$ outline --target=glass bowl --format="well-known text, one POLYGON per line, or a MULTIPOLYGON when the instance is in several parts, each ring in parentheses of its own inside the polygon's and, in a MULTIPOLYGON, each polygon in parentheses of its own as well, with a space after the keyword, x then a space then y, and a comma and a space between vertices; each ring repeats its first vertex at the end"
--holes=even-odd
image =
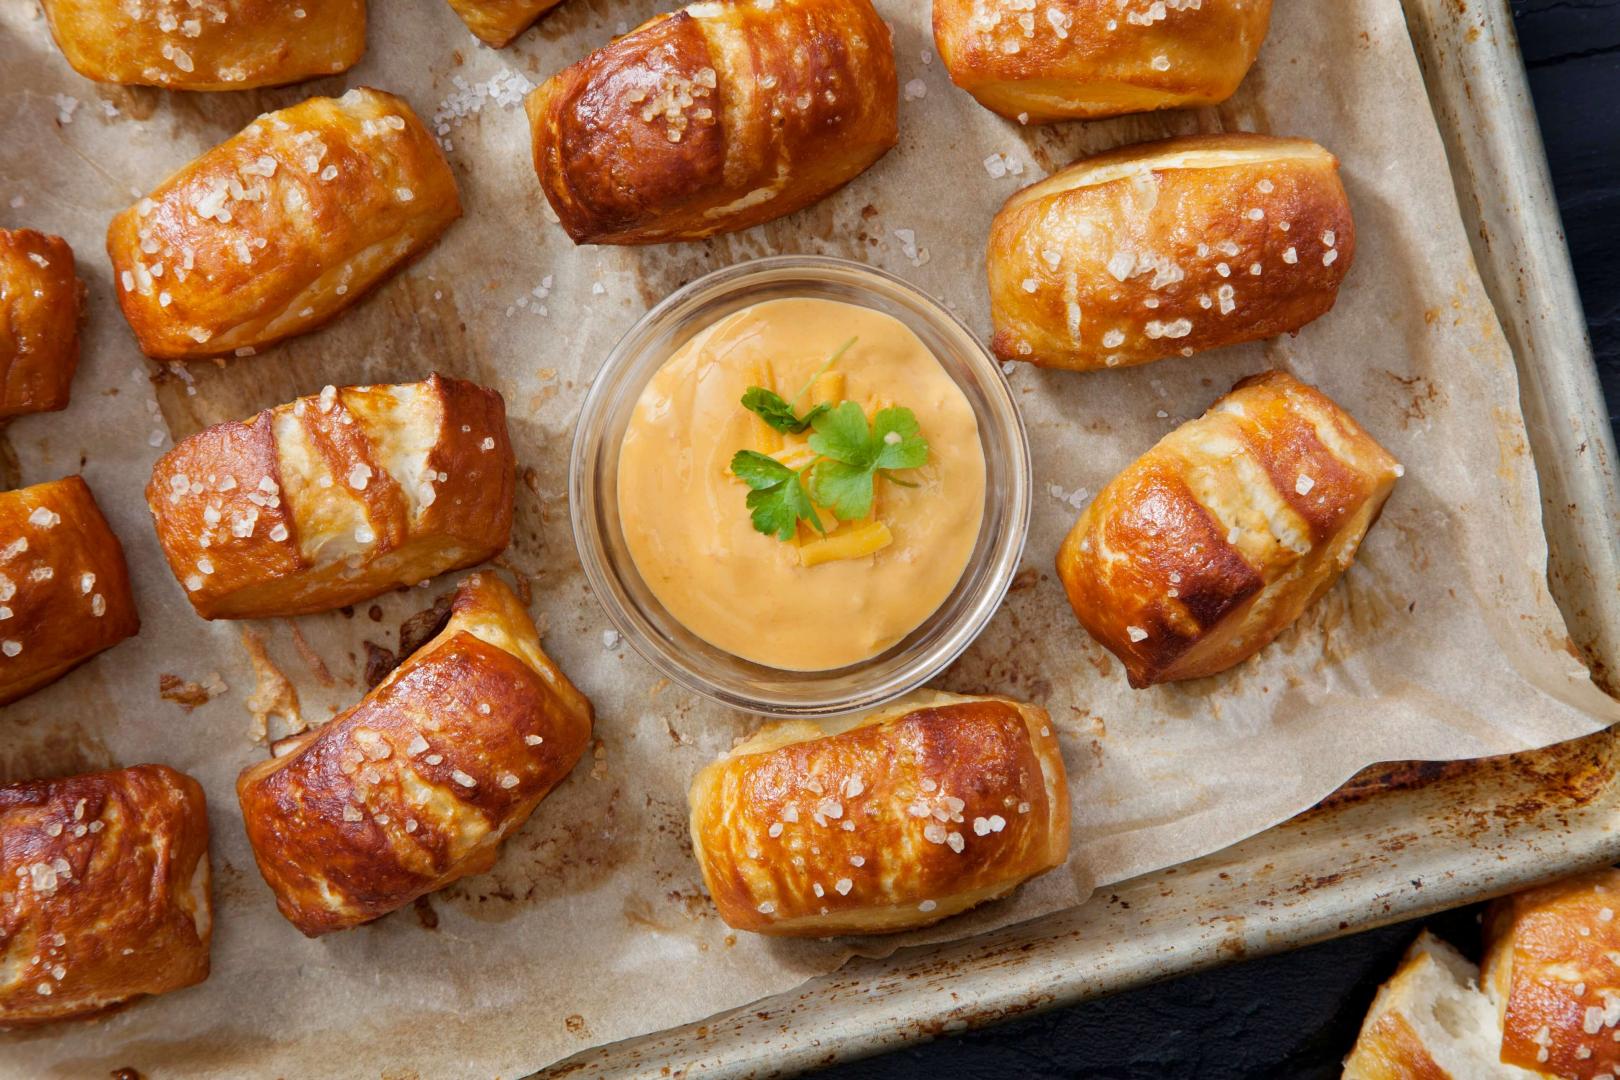
POLYGON ((944 669, 967 648, 997 610, 1019 566, 1031 511, 1032 478, 1026 430, 1002 371, 971 331, 938 303, 897 276, 847 260, 814 256, 779 256, 745 262, 709 274, 675 291, 640 319, 617 344, 603 364, 583 404, 572 448, 569 489, 572 527, 586 578, 612 624, 634 649, 671 681, 730 707, 773 716, 828 716, 874 707, 918 687, 944 669), (918 335, 965 394, 976 415, 986 465, 985 502, 978 540, 960 581, 939 608, 907 636, 877 656, 847 667, 811 672, 775 669, 736 657, 695 636, 670 615, 643 580, 626 545, 617 505, 617 477, 622 440, 638 399, 653 374, 690 338, 732 312, 763 301, 791 297, 821 298, 863 306, 896 317, 918 335))

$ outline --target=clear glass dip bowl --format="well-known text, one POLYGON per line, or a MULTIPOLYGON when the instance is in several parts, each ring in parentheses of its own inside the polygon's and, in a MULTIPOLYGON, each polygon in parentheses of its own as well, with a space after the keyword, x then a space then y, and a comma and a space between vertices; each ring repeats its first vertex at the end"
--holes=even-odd
POLYGON ((925 684, 962 653, 996 612, 1019 565, 1030 517, 1032 482, 1027 434, 1000 367, 966 326, 926 294, 891 274, 847 260, 814 256, 778 256, 751 261, 710 273, 671 294, 637 322, 608 355, 585 399, 573 442, 569 490, 573 531, 586 578, 616 630, 667 679, 730 707, 774 716, 827 716, 874 707, 925 684), (887 313, 913 330, 959 386, 976 414, 986 468, 985 501, 978 542, 959 582, 941 606, 906 637, 878 655, 844 668, 807 672, 775 669, 736 657, 697 637, 671 616, 643 580, 626 545, 617 503, 619 456, 625 431, 644 387, 658 369, 690 338, 731 313, 762 301, 799 297, 840 301, 887 313))

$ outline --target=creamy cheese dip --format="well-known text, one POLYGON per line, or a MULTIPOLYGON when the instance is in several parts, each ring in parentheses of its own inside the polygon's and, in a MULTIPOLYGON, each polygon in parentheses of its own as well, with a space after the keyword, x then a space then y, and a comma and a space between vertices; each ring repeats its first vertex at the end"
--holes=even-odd
POLYGON ((650 380, 637 403, 623 440, 618 471, 618 509, 626 542, 640 575, 671 615, 695 635, 733 655, 781 670, 814 671, 844 667, 880 654, 924 622, 949 596, 967 566, 979 535, 985 495, 985 463, 976 420, 969 401, 922 341, 899 320, 865 307, 819 299, 783 299, 756 304, 720 320, 683 345, 650 380), (927 465, 899 474, 912 488, 878 477, 872 515, 860 522, 837 522, 824 512, 825 539, 802 522, 793 541, 755 531, 746 502, 749 488, 729 471, 733 454, 746 449, 772 455, 796 470, 815 458, 803 435, 781 435, 742 407, 739 400, 752 385, 772 389, 791 401, 807 384, 814 389, 799 402, 801 414, 814 401, 854 401, 872 418, 880 408, 899 406, 912 410, 930 447, 927 465), (818 379, 827 359, 853 337, 856 342, 818 379))

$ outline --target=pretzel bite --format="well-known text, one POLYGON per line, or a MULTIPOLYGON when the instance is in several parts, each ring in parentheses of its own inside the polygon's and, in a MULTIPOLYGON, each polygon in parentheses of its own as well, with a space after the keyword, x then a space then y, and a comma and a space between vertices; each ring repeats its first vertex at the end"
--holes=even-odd
POLYGON ((1620 910, 1620 872, 1611 867, 1521 892, 1495 902, 1486 915, 1487 950, 1482 984, 1494 1000, 1502 1026, 1501 1061, 1550 1076, 1587 1080, 1620 1075, 1620 932, 1615 913, 1620 910))
POLYGON ((1262 649, 1335 582, 1351 562, 1403 470, 1393 457, 1327 396, 1284 373, 1273 371, 1242 380, 1199 419, 1184 423, 1112 480, 1085 509, 1060 549, 1056 569, 1082 627, 1121 660, 1133 687, 1211 675, 1234 666, 1262 649))
POLYGON ((243 355, 324 324, 431 246, 462 210, 453 177, 437 143, 402 99, 373 89, 357 87, 337 99, 317 98, 258 118, 242 132, 199 157, 112 220, 107 240, 119 302, 144 352, 155 358, 180 360, 234 354, 243 355))
POLYGON ((79 328, 84 309, 85 287, 75 274, 75 261, 70 247, 63 239, 29 230, 0 230, 0 418, 66 408, 79 356, 79 328))
POLYGON ((1017 885, 1065 862, 1069 847, 1069 808, 1064 765, 1044 710, 1006 699, 925 692, 830 729, 803 720, 769 725, 697 774, 689 794, 693 844, 707 887, 723 920, 734 928, 783 937, 884 933, 925 926, 1011 892, 1017 885))
POLYGON ((449 0, 450 5, 472 33, 485 43, 494 47, 503 47, 520 34, 542 14, 554 7, 561 0, 449 0))
POLYGON ((445 628, 406 660, 356 706, 297 740, 284 755, 250 766, 238 778, 237 791, 255 860, 283 915, 309 937, 366 923, 467 875, 484 872, 495 863, 501 842, 569 772, 591 739, 592 707, 543 652, 534 625, 509 589, 493 576, 474 573, 459 586, 445 628))
POLYGON ((164 553, 198 614, 206 618, 255 618, 330 610, 491 558, 508 544, 512 519, 516 469, 500 394, 473 384, 434 375, 423 383, 331 388, 240 421, 217 424, 184 440, 156 462, 146 495, 164 553))
POLYGON ((1424 931, 1407 951, 1395 975, 1381 987, 1365 1019, 1351 1054, 1345 1060, 1341 1080, 1544 1080, 1544 1074, 1522 1070, 1498 1060, 1501 1032, 1493 1004, 1476 988, 1480 970, 1448 944, 1424 931))
POLYGON ((98 653, 137 633, 139 626, 123 550, 100 511, 87 484, 77 475, 0 494, 0 704, 8 704, 54 681, 98 653))
POLYGON ((990 110, 1024 123, 1076 118, 1097 118, 1162 109, 1213 105, 1232 96, 1254 62, 1269 29, 1270 0, 936 0, 933 7, 933 31, 939 53, 954 82, 990 110))
POLYGON ((545 82, 525 104, 533 132, 533 155, 542 190, 575 243, 661 243, 747 229, 819 201, 866 169, 897 142, 898 88, 889 29, 867 0, 706 0, 655 18, 545 82))
POLYGON ((81 75, 100 82, 158 86, 174 90, 225 91, 286 84, 342 72, 358 62, 365 48, 365 0, 309 0, 301 5, 280 0, 41 0, 51 31, 68 62, 81 75))
POLYGON ((0 1028, 28 1026, 100 1013, 142 995, 163 993, 202 982, 208 975, 212 923, 207 818, 203 790, 194 780, 162 764, 140 766, 50 780, 34 780, 0 787, 0 1028))
POLYGON ((1075 164, 1013 195, 993 220, 987 253, 995 353, 1005 359, 1079 370, 1138 364, 1293 332, 1330 310, 1355 254, 1355 230, 1336 157, 1311 141, 1244 134, 1185 137, 1124 148, 1075 164))

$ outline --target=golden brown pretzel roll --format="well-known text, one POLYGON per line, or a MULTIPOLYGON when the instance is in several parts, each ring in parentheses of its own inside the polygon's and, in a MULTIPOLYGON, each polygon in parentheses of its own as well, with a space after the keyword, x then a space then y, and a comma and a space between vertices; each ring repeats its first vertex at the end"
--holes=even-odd
POLYGON ((1492 1003, 1475 985, 1480 970, 1448 944, 1424 931, 1407 951, 1395 975, 1381 987, 1365 1019, 1351 1053, 1345 1061, 1341 1080, 1538 1080, 1545 1074, 1525 1071, 1497 1060, 1502 1035, 1492 1003))
POLYGON ((993 220, 987 257, 994 336, 992 346, 999 357, 1053 367, 1084 369, 1131 365, 1292 332, 1330 310, 1355 253, 1355 229, 1335 157, 1311 141, 1246 134, 1187 137, 1128 147, 1075 164, 1013 195, 993 220))
POLYGON ((934 0, 933 27, 936 45, 953 81, 990 110, 1025 123, 1072 118, 1095 118, 1162 109, 1216 104, 1231 97, 1255 60, 1269 28, 1270 0, 934 0))
POLYGON ((721 918, 733 928, 784 936, 884 933, 925 926, 1011 892, 1019 883, 1064 863, 1069 850, 1069 808, 1064 765, 1044 709, 1006 699, 923 692, 860 718, 846 719, 827 727, 804 721, 770 724, 696 775, 689 796, 694 850, 721 918))
POLYGON ((542 189, 575 243, 656 243, 742 230, 802 208, 825 197, 870 166, 897 142, 898 88, 889 29, 867 0, 707 0, 653 19, 550 79, 531 94, 525 104, 533 132, 535 165, 542 189))
POLYGON ((455 181, 437 143, 402 99, 370 88, 357 88, 336 99, 318 98, 258 118, 240 133, 196 159, 112 220, 107 240, 119 302, 145 353, 161 359, 190 359, 234 353, 240 355, 312 329, 333 318, 373 286, 426 250, 461 212, 455 181))
POLYGON ((1330 398, 1285 373, 1274 371, 1244 379, 1200 418, 1181 425, 1111 481, 1086 508, 1060 549, 1056 569, 1082 626, 1122 661, 1133 687, 1212 675, 1235 665, 1262 649, 1334 583, 1351 562, 1403 468, 1330 398))
POLYGON ((283 755, 247 768, 238 778, 237 791, 254 857, 284 916, 310 937, 373 920, 462 877, 482 872, 494 864, 501 842, 570 771, 591 738, 592 706, 543 652, 534 625, 509 589, 493 576, 475 573, 458 587, 447 625, 355 706, 299 740, 283 755))
POLYGON ((69 402, 71 384, 79 358, 79 328, 84 306, 85 285, 76 277, 73 253, 65 240, 30 230, 0 230, 0 419, 27 413, 62 410, 69 402))
POLYGON ((123 550, 100 511, 87 484, 77 475, 0 494, 0 704, 12 702, 54 681, 98 653, 137 633, 139 626, 123 550))
POLYGON ((102 82, 158 86, 176 90, 217 91, 280 85, 342 72, 359 60, 365 48, 365 0, 139 0, 41 0, 53 34, 70 65, 83 76, 102 82))
POLYGON ((162 993, 202 982, 208 975, 212 923, 207 820, 203 789, 192 779, 163 765, 140 765, 124 769, 0 786, 0 1029, 92 1015, 142 995, 162 993))
POLYGON ((1620 967, 1620 926, 1615 923, 1620 907, 1620 870, 1603 869, 1511 895, 1491 906, 1486 917, 1487 948, 1483 985, 1495 1001, 1502 1024, 1501 1061, 1554 1076, 1584 1079, 1620 1075, 1620 967))
POLYGON ((449 0, 450 5, 472 33, 486 43, 497 48, 505 46, 544 13, 556 5, 561 0, 449 0))
POLYGON ((391 589, 489 559, 509 543, 516 470, 499 393, 434 374, 426 382, 338 389, 332 387, 241 421, 218 424, 185 439, 156 462, 146 496, 168 563, 199 614, 206 618, 249 618, 312 613, 363 601, 391 589))

